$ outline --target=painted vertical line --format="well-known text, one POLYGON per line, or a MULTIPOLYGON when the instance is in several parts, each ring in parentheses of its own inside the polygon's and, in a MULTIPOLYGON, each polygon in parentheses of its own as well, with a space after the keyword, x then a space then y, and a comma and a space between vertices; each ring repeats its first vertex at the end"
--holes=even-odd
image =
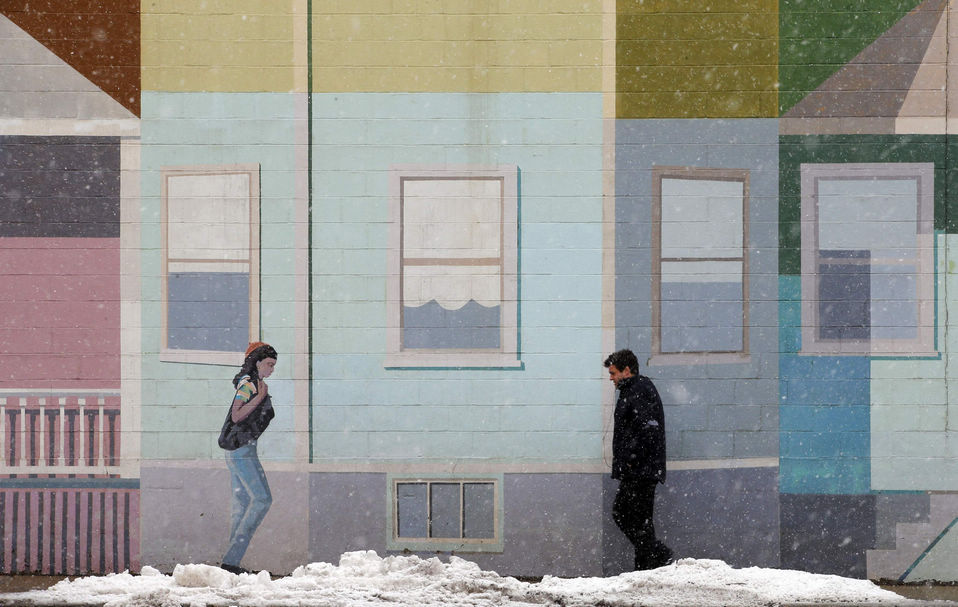
POLYGON ((56 530, 57 528, 56 521, 57 507, 56 509, 58 492, 54 491, 49 491, 49 496, 48 547, 48 573, 52 575, 56 573, 56 530))
POLYGON ((28 490, 23 492, 24 498, 24 516, 23 535, 24 541, 23 562, 22 571, 29 571, 32 563, 32 541, 31 533, 33 518, 31 515, 33 506, 32 493, 28 490))
POLYGON ((17 567, 18 548, 19 536, 19 500, 20 492, 15 490, 12 493, 12 515, 11 536, 10 540, 11 544, 11 551, 10 570, 15 571, 17 567))
POLYGON ((61 508, 60 515, 61 519, 60 524, 60 564, 57 572, 62 574, 67 572, 68 552, 67 552, 69 532, 68 518, 68 514, 71 492, 61 492, 61 508))
POLYGON ((133 531, 130 513, 130 492, 126 491, 124 494, 123 515, 124 525, 123 550, 123 570, 127 570, 131 568, 130 540, 130 536, 133 531))
POLYGON ((91 492, 86 492, 86 519, 85 538, 86 542, 85 547, 85 566, 82 570, 86 573, 92 573, 93 553, 93 522, 94 494, 91 492))
POLYGON ((0 572, 7 572, 6 561, 6 513, 6 501, 7 491, 0 491, 0 572))
MULTIPOLYGON (((949 324, 948 319, 949 311, 948 300, 948 265, 950 258, 948 247, 949 240, 948 235, 950 227, 950 210, 948 184, 950 180, 944 179, 944 210, 943 227, 941 239, 944 257, 944 268, 941 275, 941 279, 944 292, 939 295, 937 278, 935 282, 936 287, 934 305, 936 320, 941 322, 943 327, 943 346, 948 343, 949 324), (942 307, 945 318, 937 319, 940 300, 946 302, 942 307)), ((946 176, 951 167, 950 159, 951 131, 950 97, 951 97, 949 77, 950 71, 950 44, 945 43, 945 122, 944 169, 946 176)), ((945 403, 952 403, 950 392, 950 382, 946 379, 951 377, 950 356, 942 356, 945 367, 944 373, 945 403)), ((951 3, 947 2, 944 7, 945 33, 945 41, 950 40, 951 3)), ((949 412, 951 407, 946 405, 945 410, 944 427, 947 433, 951 428, 949 412)), ((938 246, 936 234, 933 238, 935 253, 934 272, 938 271, 938 246)), ((938 351, 938 337, 939 333, 936 322, 935 339, 935 347, 938 351)))
POLYGON ((79 490, 72 492, 71 498, 73 501, 73 558, 72 567, 70 567, 68 573, 77 573, 81 568, 80 546, 81 540, 81 513, 80 508, 81 494, 79 490))
POLYGON ((36 555, 34 561, 34 570, 42 573, 44 552, 44 540, 46 528, 45 521, 47 510, 44 490, 37 489, 36 494, 37 529, 36 536, 36 555))
POLYGON ((106 521, 106 491, 99 491, 99 508, 100 518, 98 527, 99 541, 99 559, 97 572, 101 575, 106 574, 106 544, 105 546, 107 528, 106 521))
POLYGON ((306 354, 307 364, 307 411, 308 450, 307 463, 314 463, 313 434, 313 299, 312 295, 313 279, 313 140, 312 106, 313 86, 312 51, 312 0, 307 0, 306 8, 307 30, 306 38, 307 60, 307 123, 306 127, 307 139, 307 271, 306 279, 307 283, 307 350, 306 354))
POLYGON ((119 560, 118 541, 120 528, 118 524, 118 515, 119 511, 118 496, 117 491, 112 491, 112 536, 111 547, 112 569, 116 573, 124 570, 119 567, 119 560))
MULTIPOLYGON (((615 180, 616 168, 616 74, 617 6, 616 0, 603 0, 602 49, 602 219, 601 334, 602 354, 616 350, 616 343, 616 200, 615 180)), ((610 382, 602 382, 602 451, 604 464, 611 468, 611 445, 615 392, 610 382)))

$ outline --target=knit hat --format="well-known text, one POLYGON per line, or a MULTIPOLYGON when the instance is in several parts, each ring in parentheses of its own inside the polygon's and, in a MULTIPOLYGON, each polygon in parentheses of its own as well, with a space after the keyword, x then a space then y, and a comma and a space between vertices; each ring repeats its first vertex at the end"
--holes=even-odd
POLYGON ((260 341, 256 341, 249 344, 244 357, 248 357, 253 351, 263 346, 267 346, 268 344, 264 342, 260 341))

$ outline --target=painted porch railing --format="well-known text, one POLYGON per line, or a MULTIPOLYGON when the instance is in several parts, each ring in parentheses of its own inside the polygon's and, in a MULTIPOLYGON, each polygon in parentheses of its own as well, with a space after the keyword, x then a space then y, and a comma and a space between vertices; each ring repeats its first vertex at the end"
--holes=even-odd
POLYGON ((101 574, 139 568, 139 478, 121 478, 121 411, 119 394, 100 391, 72 391, 68 393, 21 393, 6 391, 0 394, 0 573, 101 574))
POLYGON ((135 479, 55 479, 10 479, 0 482, 0 573, 34 573, 68 575, 102 574, 139 569, 139 481, 135 479), (31 481, 45 486, 16 486, 24 481, 31 481))
POLYGON ((0 475, 80 475, 105 476, 118 474, 120 465, 120 398, 118 394, 73 394, 40 396, 24 395, 0 395, 0 475))

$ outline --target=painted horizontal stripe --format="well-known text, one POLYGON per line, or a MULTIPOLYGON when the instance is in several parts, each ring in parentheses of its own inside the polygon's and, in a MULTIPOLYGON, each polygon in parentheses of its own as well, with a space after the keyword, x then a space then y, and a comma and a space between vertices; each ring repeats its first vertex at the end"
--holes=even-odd
MULTIPOLYGON (((607 464, 594 462, 569 463, 551 462, 421 462, 389 461, 321 462, 307 465, 293 462, 274 462, 260 460, 265 470, 281 472, 342 472, 440 474, 492 474, 496 473, 519 474, 554 473, 585 474, 608 474, 611 470, 607 464)), ((703 460, 667 461, 667 470, 700 470, 754 468, 776 468, 780 465, 777 457, 763 458, 748 458, 703 460)), ((226 469, 225 460, 216 459, 212 460, 170 460, 142 462, 141 469, 153 468, 160 469, 226 469)))
POLYGON ((0 119, 0 131, 7 135, 30 136, 75 136, 80 135, 89 136, 139 137, 140 132, 140 119, 118 120, 52 119, 44 119, 38 120, 15 118, 0 119))
POLYGON ((28 488, 51 489, 140 489, 140 478, 0 478, 0 488, 28 488))

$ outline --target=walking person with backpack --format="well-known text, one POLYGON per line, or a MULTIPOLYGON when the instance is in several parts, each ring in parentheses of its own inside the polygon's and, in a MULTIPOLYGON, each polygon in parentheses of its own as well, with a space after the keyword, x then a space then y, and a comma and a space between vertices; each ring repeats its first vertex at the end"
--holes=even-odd
POLYGON ((239 566, 254 533, 264 518, 272 503, 272 497, 265 473, 258 459, 257 440, 275 415, 273 410, 266 380, 273 372, 277 361, 277 352, 273 347, 263 342, 252 342, 247 349, 243 365, 233 380, 235 393, 221 431, 218 443, 220 447, 226 450, 226 462, 230 472, 232 493, 229 543, 220 568, 233 573, 250 573, 239 566))

